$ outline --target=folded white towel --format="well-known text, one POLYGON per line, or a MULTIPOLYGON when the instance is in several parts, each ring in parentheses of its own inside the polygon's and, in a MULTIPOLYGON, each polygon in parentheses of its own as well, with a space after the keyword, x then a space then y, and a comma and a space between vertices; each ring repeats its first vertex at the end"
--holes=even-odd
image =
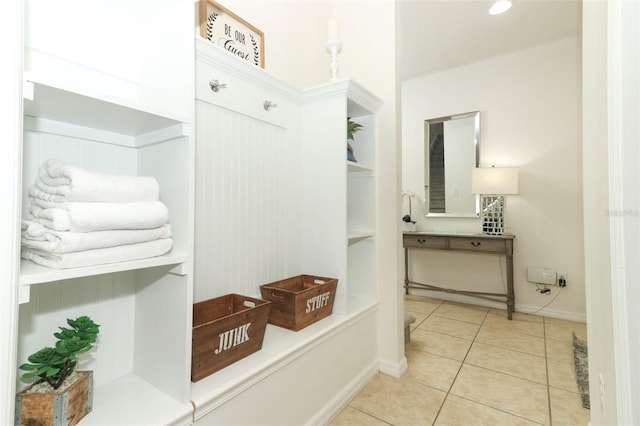
MULTIPOLYGON (((38 188, 52 196, 62 196, 65 201, 114 202, 157 201, 159 198, 159 185, 154 178, 146 176, 134 176, 107 174, 98 173, 67 165, 58 160, 50 159, 40 166, 35 183, 38 188)), ((51 198, 50 201, 60 201, 51 198)))
POLYGON ((137 230, 112 230, 81 233, 77 232, 51 230, 39 223, 25 220, 22 224, 22 247, 54 253, 65 253, 82 251, 150 241, 158 239, 171 237, 171 229, 169 224, 157 228, 137 230))
MULTIPOLYGON (((29 197, 36 198, 40 201, 44 201, 54 203, 64 203, 69 201, 65 196, 59 195, 55 195, 44 191, 37 186, 31 186, 29 189, 29 197)), ((36 183, 39 181, 36 179, 36 183)))
POLYGON ((21 256, 34 262, 48 267, 60 269, 89 266, 135 260, 159 256, 170 251, 172 246, 172 238, 166 238, 147 242, 71 253, 54 254, 48 252, 23 248, 21 256))
POLYGON ((156 228, 168 223, 169 219, 168 209, 161 201, 153 202, 106 203, 98 202, 89 203, 81 202, 75 202, 59 203, 60 207, 43 208, 35 202, 31 203, 30 210, 33 220, 53 230, 60 231, 87 232, 110 230, 127 230, 156 228))

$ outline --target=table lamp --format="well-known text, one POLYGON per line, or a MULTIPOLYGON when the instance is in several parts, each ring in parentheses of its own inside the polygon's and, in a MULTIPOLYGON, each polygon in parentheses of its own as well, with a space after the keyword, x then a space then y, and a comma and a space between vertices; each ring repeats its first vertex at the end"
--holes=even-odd
POLYGON ((518 169, 515 167, 492 167, 488 168, 474 168, 472 175, 472 193, 479 194, 481 199, 481 207, 482 233, 493 235, 501 235, 505 233, 505 214, 506 200, 505 195, 512 195, 518 193, 518 169))

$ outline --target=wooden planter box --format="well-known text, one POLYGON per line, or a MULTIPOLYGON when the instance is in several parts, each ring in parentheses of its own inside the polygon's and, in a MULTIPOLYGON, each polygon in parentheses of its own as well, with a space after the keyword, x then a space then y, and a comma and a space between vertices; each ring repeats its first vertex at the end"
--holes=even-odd
POLYGON ((301 275, 294 277, 260 286, 262 298, 272 302, 269 323, 282 327, 297 331, 332 314, 338 279, 306 275, 301 275))
POLYGON ((267 322, 269 316, 270 302, 235 294, 231 294, 194 304, 193 310, 192 355, 191 380, 195 382, 261 349, 267 322))
POLYGON ((64 391, 59 389, 48 393, 27 393, 34 385, 30 386, 18 394, 16 400, 16 408, 15 425, 34 426, 71 426, 75 425, 87 414, 92 411, 93 395, 93 371, 77 371, 82 377, 64 391))

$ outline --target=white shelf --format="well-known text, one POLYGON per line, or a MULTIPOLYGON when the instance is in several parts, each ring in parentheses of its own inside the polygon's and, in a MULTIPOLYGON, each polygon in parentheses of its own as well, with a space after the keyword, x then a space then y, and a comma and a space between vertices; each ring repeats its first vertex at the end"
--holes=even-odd
POLYGON ((363 239, 370 238, 375 236, 375 231, 350 231, 347 236, 348 241, 350 244, 354 242, 356 242, 363 239))
POLYGON ((327 339, 345 329, 362 316, 377 308, 377 300, 362 298, 350 298, 348 305, 348 314, 344 315, 333 314, 297 332, 268 324, 265 333, 262 349, 237 362, 199 381, 192 384, 192 400, 195 405, 195 420, 206 414, 241 392, 303 355, 327 339))
POLYGON ((192 423, 193 409, 191 403, 179 403, 136 375, 128 375, 95 388, 93 398, 93 411, 83 418, 81 422, 83 426, 98 425, 110 426, 115 425, 134 425, 138 426, 147 425, 152 426, 161 425, 187 425, 192 423))
POLYGON ((64 269, 55 269, 46 267, 24 259, 21 260, 19 285, 23 286, 27 286, 61 280, 118 272, 161 266, 180 264, 188 260, 188 254, 184 252, 171 252, 166 255, 132 261, 98 265, 85 267, 64 269))
POLYGON ((149 111, 126 100, 106 100, 57 88, 31 81, 26 81, 25 86, 24 113, 25 117, 25 129, 63 134, 75 137, 126 146, 138 147, 174 139, 188 135, 188 127, 182 118, 149 111))
POLYGON ((350 173, 359 172, 373 172, 373 168, 370 167, 362 164, 350 161, 347 161, 348 172, 350 173))

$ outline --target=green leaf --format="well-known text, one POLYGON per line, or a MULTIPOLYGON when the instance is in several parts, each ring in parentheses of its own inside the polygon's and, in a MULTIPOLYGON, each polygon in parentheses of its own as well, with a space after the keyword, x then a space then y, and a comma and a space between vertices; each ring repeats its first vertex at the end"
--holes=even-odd
POLYGON ((19 369, 26 371, 31 371, 37 368, 36 367, 36 366, 32 364, 28 364, 26 363, 19 366, 19 369))
POLYGON ((349 140, 353 140, 354 134, 356 132, 362 129, 363 127, 362 125, 351 120, 350 116, 347 120, 347 139, 349 140))
POLYGON ((54 348, 48 347, 46 347, 33 354, 28 357, 28 361, 35 364, 41 363, 51 358, 51 357, 55 352, 54 348))
POLYGON ((37 370, 37 375, 40 376, 45 377, 49 377, 53 376, 59 372, 60 370, 59 368, 51 367, 46 365, 41 367, 37 370))
POLYGON ((22 378, 27 379, 33 378, 38 376, 37 371, 31 371, 33 372, 26 373, 22 375, 22 378))
POLYGON ((81 348, 76 351, 76 354, 80 354, 88 352, 92 347, 91 345, 86 345, 85 347, 81 348))
POLYGON ((67 339, 72 338, 77 335, 76 331, 67 329, 62 327, 60 328, 61 332, 55 333, 54 334, 55 337, 59 339, 67 339))

